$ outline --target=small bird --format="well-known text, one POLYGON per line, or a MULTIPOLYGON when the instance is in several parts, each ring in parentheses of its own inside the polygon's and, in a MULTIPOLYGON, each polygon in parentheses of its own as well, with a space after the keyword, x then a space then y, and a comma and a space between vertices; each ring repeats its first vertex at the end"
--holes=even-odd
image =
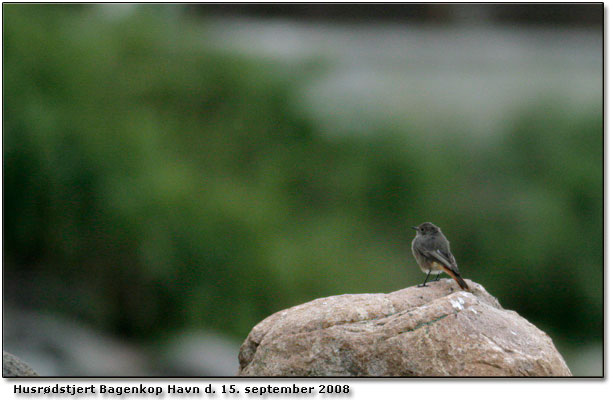
POLYGON ((451 276, 458 284, 463 289, 468 291, 469 287, 460 275, 458 267, 454 257, 450 250, 449 242, 441 231, 439 227, 429 222, 425 222, 417 226, 412 227, 416 232, 416 236, 413 240, 411 246, 413 255, 422 271, 427 274, 426 279, 419 287, 425 287, 430 274, 437 274, 436 282, 440 278, 440 274, 444 272, 451 276))

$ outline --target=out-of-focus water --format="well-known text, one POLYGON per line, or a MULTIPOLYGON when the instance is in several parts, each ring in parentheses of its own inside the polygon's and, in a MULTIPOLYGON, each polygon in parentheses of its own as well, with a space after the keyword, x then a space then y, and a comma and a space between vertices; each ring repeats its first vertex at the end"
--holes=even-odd
POLYGON ((495 135, 514 113, 542 100, 553 101, 579 110, 602 105, 602 31, 591 28, 577 28, 569 29, 456 25, 447 27, 389 24, 329 24, 280 20, 230 19, 212 19, 207 21, 208 37, 217 47, 258 57, 272 58, 285 63, 318 63, 322 70, 312 79, 305 78, 298 104, 321 123, 323 131, 331 133, 374 133, 383 126, 415 126, 449 134, 469 132, 481 136, 495 135))

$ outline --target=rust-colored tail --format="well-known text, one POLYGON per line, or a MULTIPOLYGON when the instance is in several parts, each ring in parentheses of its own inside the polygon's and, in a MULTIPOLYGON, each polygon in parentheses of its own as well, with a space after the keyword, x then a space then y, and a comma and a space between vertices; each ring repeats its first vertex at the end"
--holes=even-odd
POLYGON ((466 291, 470 291, 468 286, 467 284, 462 278, 459 274, 443 266, 443 270, 455 280, 462 289, 466 291))

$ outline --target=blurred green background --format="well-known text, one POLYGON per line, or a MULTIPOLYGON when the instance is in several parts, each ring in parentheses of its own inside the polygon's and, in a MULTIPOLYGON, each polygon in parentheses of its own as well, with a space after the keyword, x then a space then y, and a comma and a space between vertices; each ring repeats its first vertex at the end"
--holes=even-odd
MULTIPOLYGON (((460 22, 442 18, 409 25, 397 20, 344 21, 338 16, 328 21, 289 19, 280 28, 272 17, 229 18, 231 6, 217 16, 204 6, 38 5, 3 5, 3 237, 4 306, 17 311, 5 314, 5 330, 22 311, 67 319, 151 353, 159 352, 177 332, 211 331, 238 347, 253 326, 273 312, 320 297, 347 293, 390 292, 420 283, 424 277, 410 255, 411 226, 428 220, 440 226, 449 239, 463 276, 481 284, 507 308, 515 310, 550 335, 576 375, 602 375, 603 311, 603 186, 602 25, 543 19, 544 37, 534 26, 505 28, 494 52, 482 48, 483 36, 471 25, 484 15, 471 13, 460 22), (454 43, 486 58, 484 62, 453 53, 454 43), (306 42, 327 46, 293 55, 306 42), (511 52, 523 43, 535 58, 511 52), (583 64, 572 58, 573 45, 582 49, 583 64), (375 72, 388 79, 364 85, 375 72), (513 77, 527 85, 517 93, 513 77), (376 53, 386 42, 390 55, 376 53), (337 35, 340 51, 328 43, 337 35), (274 25, 281 30, 274 35, 265 35, 274 25), (331 35, 316 32, 320 23, 331 35)), ((39 365, 43 372, 71 373, 39 365)))

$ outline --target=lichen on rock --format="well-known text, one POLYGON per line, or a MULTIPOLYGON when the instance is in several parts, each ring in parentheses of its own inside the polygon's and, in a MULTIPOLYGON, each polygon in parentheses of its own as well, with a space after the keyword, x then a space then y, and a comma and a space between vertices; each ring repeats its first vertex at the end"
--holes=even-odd
POLYGON ((273 314, 254 327, 241 347, 239 355, 239 375, 248 376, 571 376, 570 371, 549 336, 513 311, 503 309, 497 300, 480 285, 467 280, 471 292, 460 291, 451 279, 432 282, 426 287, 411 287, 387 294, 347 294, 318 299, 273 314))

